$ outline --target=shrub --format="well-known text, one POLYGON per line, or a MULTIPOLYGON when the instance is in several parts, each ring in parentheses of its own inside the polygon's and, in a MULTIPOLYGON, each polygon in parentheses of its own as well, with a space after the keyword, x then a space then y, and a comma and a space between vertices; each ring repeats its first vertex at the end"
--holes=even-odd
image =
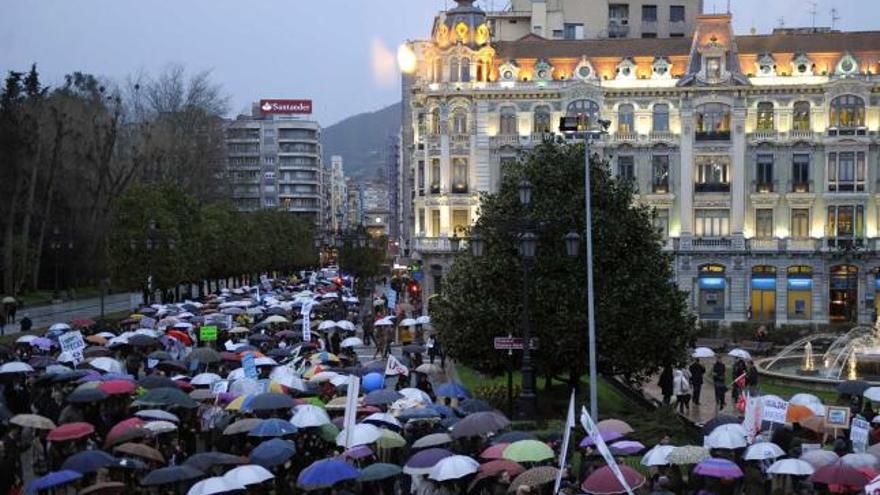
MULTIPOLYGON (((491 385, 483 385, 476 388, 475 393, 475 397, 479 398, 484 400, 497 409, 506 410, 508 397, 506 384, 493 384, 491 385)), ((520 386, 514 383, 513 390, 513 395, 514 401, 520 394, 520 386)))

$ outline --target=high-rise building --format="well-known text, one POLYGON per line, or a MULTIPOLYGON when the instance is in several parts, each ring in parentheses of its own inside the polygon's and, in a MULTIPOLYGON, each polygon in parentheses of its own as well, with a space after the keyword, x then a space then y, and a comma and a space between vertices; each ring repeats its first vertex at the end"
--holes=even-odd
POLYGON ((331 156, 331 164, 329 170, 327 186, 329 196, 328 227, 335 231, 343 230, 347 224, 346 218, 348 214, 347 200, 348 201, 347 187, 343 168, 343 158, 337 155, 331 156))
POLYGON ((423 291, 427 300, 452 264, 450 237, 465 230, 478 216, 479 192, 496 192, 506 166, 523 151, 559 134, 560 117, 575 117, 585 127, 595 126, 599 119, 611 121, 608 135, 594 143, 595 149, 609 161, 616 178, 633 182, 636 201, 654 209, 664 248, 673 254, 675 279, 700 319, 728 322, 753 320, 786 323, 873 322, 880 306, 880 104, 880 31, 840 32, 824 29, 784 29, 765 35, 734 35, 730 15, 698 15, 687 38, 554 40, 550 35, 493 41, 487 22, 492 18, 465 0, 458 0, 456 7, 438 16, 430 39, 410 44, 418 59, 409 96, 413 138, 402 146, 411 156, 416 195, 413 249, 427 271, 423 291))
POLYGON ((364 197, 362 187, 350 178, 346 178, 348 199, 347 203, 348 211, 347 216, 348 226, 353 229, 363 226, 365 221, 364 197))
POLYGON ((321 129, 318 123, 304 117, 311 109, 311 102, 306 100, 263 100, 254 104, 251 115, 241 115, 226 124, 227 167, 232 183, 233 203, 238 210, 249 211, 265 208, 278 208, 296 214, 307 216, 319 227, 323 221, 321 203, 323 181, 321 159, 321 129))

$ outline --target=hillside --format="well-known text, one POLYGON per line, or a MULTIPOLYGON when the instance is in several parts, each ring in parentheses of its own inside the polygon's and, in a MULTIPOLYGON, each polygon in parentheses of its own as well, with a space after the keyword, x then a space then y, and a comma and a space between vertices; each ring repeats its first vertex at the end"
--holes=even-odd
POLYGON ((377 111, 359 114, 345 119, 323 130, 323 150, 325 163, 330 163, 331 155, 342 155, 345 173, 359 181, 376 176, 377 172, 384 169, 386 145, 390 136, 397 136, 401 123, 401 107, 399 102, 377 111))

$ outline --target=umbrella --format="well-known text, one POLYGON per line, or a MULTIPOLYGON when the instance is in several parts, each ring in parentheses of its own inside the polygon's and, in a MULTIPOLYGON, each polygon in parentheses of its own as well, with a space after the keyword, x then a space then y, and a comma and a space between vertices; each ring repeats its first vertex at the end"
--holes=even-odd
POLYGON ((697 358, 710 358, 715 356, 715 352, 711 349, 707 347, 698 347, 692 352, 692 357, 697 358))
POLYGON ((237 484, 246 486, 260 483, 274 478, 275 476, 265 468, 259 465, 243 465, 232 469, 224 474, 223 478, 237 484))
MULTIPOLYGON (((609 494, 626 493, 626 489, 617 478, 614 472, 607 466, 603 466, 592 473, 585 479, 581 486, 584 491, 591 494, 609 494)), ((619 465, 618 467, 627 485, 632 489, 637 489, 645 483, 645 478, 634 469, 626 465, 619 465)))
POLYGON ((846 465, 840 460, 817 468, 814 473, 809 479, 812 483, 819 483, 827 485, 842 485, 847 487, 851 487, 857 490, 861 490, 871 480, 872 476, 858 469, 846 465))
POLYGON ((435 364, 429 363, 424 363, 415 368, 415 371, 420 373, 427 374, 433 374, 438 373, 443 370, 441 367, 435 364))
POLYGON ((629 424, 624 421, 616 419, 607 419, 598 422, 596 426, 598 427, 600 431, 613 431, 621 434, 625 436, 632 433, 635 431, 629 424))
POLYGON ((789 398, 789 403, 795 405, 799 405, 822 404, 822 400, 815 395, 807 393, 798 393, 789 398))
POLYGON ((118 462, 116 458, 106 452, 99 450, 86 450, 72 455, 65 460, 61 467, 64 470, 71 470, 83 474, 95 472, 102 468, 112 465, 118 462))
POLYGON ((177 430, 178 428, 176 424, 172 422, 166 421, 151 421, 143 424, 143 429, 144 429, 154 434, 159 434, 172 432, 177 430))
POLYGON ((509 426, 510 422, 507 418, 500 414, 495 412, 480 412, 469 415, 463 419, 454 426, 451 433, 453 438, 459 438, 473 436, 478 436, 498 431, 509 426))
POLYGON ((390 426, 398 429, 402 427, 401 423, 393 416, 387 413, 373 413, 362 420, 363 422, 373 424, 380 427, 386 426, 390 426))
POLYGON ((386 429, 381 429, 381 435, 377 441, 375 442, 377 447, 385 449, 390 449, 403 447, 408 443, 399 433, 386 429))
POLYGON ((158 450, 147 445, 135 443, 124 443, 114 448, 114 452, 125 454, 141 458, 150 461, 154 461, 164 465, 165 461, 165 457, 158 450))
POLYGON ((192 455, 183 462, 183 465, 205 472, 209 471, 213 466, 220 465, 239 465, 247 463, 244 458, 230 454, 221 452, 205 452, 192 455))
POLYGON ((258 411, 282 409, 292 409, 296 404, 292 398, 283 394, 275 392, 267 392, 254 396, 249 405, 249 409, 253 411, 258 411))
POLYGON ((735 348, 728 352, 728 356, 734 357, 747 360, 752 360, 751 356, 748 351, 739 348, 735 348))
POLYGON ((67 484, 82 478, 82 474, 78 472, 70 470, 61 470, 48 473, 44 476, 31 481, 26 488, 26 492, 30 494, 38 492, 38 491, 50 489, 67 484))
POLYGON ((319 427, 331 422, 329 417, 325 410, 317 406, 309 404, 298 406, 295 413, 289 422, 298 428, 319 427))
POLYGON ((788 458, 779 460, 773 463, 766 471, 771 474, 782 475, 807 476, 811 475, 815 472, 815 468, 810 464, 802 460, 788 458))
POLYGON ((363 341, 357 337, 349 337, 340 342, 340 347, 345 348, 352 348, 364 345, 363 341))
POLYGON ((861 380, 848 380, 838 384, 835 388, 838 393, 849 395, 862 395, 864 391, 870 388, 870 384, 861 380))
POLYGON ((169 388, 177 388, 177 384, 169 378, 161 375, 149 375, 137 381, 139 387, 146 389, 169 388))
POLYGON ((682 446, 678 447, 674 447, 672 451, 670 451, 666 458, 668 463, 674 465, 687 465, 696 464, 710 457, 708 449, 698 446, 682 446))
POLYGON ((110 395, 96 387, 82 387, 74 390, 74 391, 67 395, 66 400, 70 403, 89 403, 101 401, 109 397, 110 395))
POLYGON ((418 439, 413 443, 412 448, 419 449, 444 445, 452 443, 452 437, 446 433, 435 433, 424 436, 418 439))
POLYGON ((669 463, 667 459, 669 455, 676 447, 669 445, 656 445, 642 457, 641 464, 648 467, 668 465, 669 463))
POLYGON ((734 449, 746 447, 747 443, 746 439, 748 434, 741 425, 733 424, 726 424, 718 427, 710 433, 706 440, 706 445, 711 448, 728 449, 734 449))
POLYGON ((138 417, 149 420, 156 420, 167 421, 177 423, 181 420, 175 414, 161 410, 155 409, 151 409, 149 410, 141 410, 134 413, 138 417))
POLYGON ((141 438, 148 435, 147 431, 140 428, 144 423, 144 421, 136 416, 122 421, 113 426, 106 435, 105 447, 111 445, 136 438, 141 438), (135 435, 129 434, 130 430, 140 430, 140 433, 134 434, 135 435), (121 439, 125 436, 124 440, 121 439))
POLYGON ((28 373, 32 373, 35 369, 28 364, 20 361, 13 361, 0 365, 0 374, 28 373))
POLYGON ((331 487, 337 483, 348 480, 356 480, 360 474, 358 470, 344 461, 337 459, 323 459, 313 463, 302 471, 300 473, 297 479, 297 486, 305 490, 312 490, 331 487))
POLYGON ((536 440, 537 438, 533 433, 521 431, 511 431, 501 434, 492 436, 490 439, 490 443, 494 444, 501 443, 511 443, 523 440, 536 440))
POLYGON ((422 325, 431 323, 431 317, 427 315, 423 315, 416 318, 416 323, 422 325))
POLYGON ((824 411, 824 406, 818 405, 817 404, 803 405, 790 404, 786 410, 786 423, 800 423, 816 415, 812 408, 822 408, 824 411))
MULTIPOLYGON (((623 437, 623 435, 617 432, 609 431, 601 431, 600 429, 599 434, 602 440, 607 443, 614 441, 623 437)), ((583 448, 587 447, 591 447, 595 445, 595 439, 591 436, 587 436, 580 442, 579 446, 583 448)))
POLYGON ((211 386, 214 382, 222 380, 222 377, 216 374, 212 373, 202 373, 193 377, 190 381, 190 385, 205 386, 211 386))
POLYGON ((399 393, 393 390, 381 389, 367 393, 364 399, 364 404, 376 406, 381 406, 391 404, 404 397, 399 393))
POLYGON ((727 459, 709 457, 700 462, 693 470, 694 474, 697 474, 709 477, 725 479, 741 478, 744 474, 737 464, 727 459))
POLYGON ((831 451, 821 450, 817 449, 805 452, 801 455, 800 459, 810 464, 817 469, 823 466, 835 463, 839 460, 839 456, 831 451))
POLYGON ((12 417, 9 421, 11 423, 23 427, 27 427, 37 429, 51 430, 57 427, 49 418, 34 414, 19 414, 12 417))
POLYGON ((160 468, 152 471, 142 478, 141 484, 145 486, 154 486, 170 484, 192 480, 204 476, 202 471, 190 466, 185 464, 181 465, 160 468))
POLYGON ((271 468, 282 464, 286 462, 296 453, 296 445, 290 441, 276 438, 263 442, 251 451, 250 458, 251 462, 267 468, 271 468))
POLYGON ((435 389, 435 393, 437 396, 457 398, 470 398, 471 396, 470 392, 461 384, 457 382, 448 382, 443 384, 442 384, 435 389))
POLYGON ((180 407, 190 409, 198 408, 198 403, 178 388, 161 387, 149 390, 143 395, 134 401, 133 405, 137 406, 160 407, 180 407))
POLYGON ((626 440, 622 440, 611 444, 609 447, 614 454, 621 455, 634 455, 645 450, 645 446, 641 442, 626 440))
POLYGON ((374 463, 362 469, 357 481, 364 482, 368 482, 384 480, 399 475, 402 471, 401 467, 395 464, 381 463, 374 463))
POLYGON ((784 456, 785 452, 777 445, 771 442, 761 442, 751 445, 746 451, 743 458, 746 460, 765 460, 778 458, 784 456))
POLYGON ((441 459, 431 470, 428 477, 436 481, 456 480, 477 472, 479 468, 479 463, 470 457, 462 455, 454 455, 441 459))
POLYGON ((513 478, 524 472, 526 468, 515 462, 507 460, 494 460, 483 464, 480 466, 479 471, 480 475, 487 476, 494 476, 506 471, 511 478, 513 478))
POLYGON ((403 388, 398 391, 404 398, 411 399, 420 402, 427 405, 433 402, 429 395, 425 392, 417 388, 407 387, 408 388, 403 388))
POLYGON ((880 387, 869 387, 861 394, 866 398, 874 402, 880 402, 880 387))
POLYGON ((506 442, 502 442, 493 445, 485 449, 480 453, 479 457, 483 459, 491 459, 495 460, 504 458, 504 450, 511 444, 506 442))
POLYGON ((371 448, 365 445, 359 445, 346 450, 343 452, 343 456, 349 459, 362 459, 374 455, 375 453, 371 448))
POLYGON ((707 436, 718 427, 725 424, 741 424, 742 420, 734 416, 725 414, 719 414, 704 424, 702 431, 703 435, 707 436))
POLYGON ((864 487, 864 492, 867 494, 871 494, 880 493, 880 476, 876 476, 878 477, 873 478, 869 484, 864 487))
POLYGON ((432 468, 441 460, 454 455, 451 451, 440 448, 430 448, 416 453, 408 459, 403 469, 404 473, 412 475, 425 475, 430 473, 432 468))
POLYGON ((478 412, 494 411, 496 409, 487 402, 481 399, 467 399, 460 402, 458 409, 466 415, 472 414, 478 412))
POLYGON ((132 381, 115 379, 117 380, 109 380, 100 384, 98 389, 109 395, 130 395, 134 393, 136 389, 136 386, 132 381))
POLYGON ((540 466, 525 471, 515 477, 508 488, 508 492, 516 492, 522 486, 536 487, 555 480, 558 472, 557 468, 550 466, 540 466))
POLYGON ((112 358, 108 357, 97 357, 99 358, 92 359, 89 363, 90 366, 98 370, 103 371, 109 373, 124 373, 122 366, 119 362, 112 358))
POLYGON ((201 364, 211 364, 220 362, 222 359, 220 354, 213 349, 206 347, 200 347, 193 350, 187 357, 187 361, 196 361, 201 364))
POLYGON ((213 495, 215 494, 246 489, 245 486, 223 477, 211 477, 196 483, 188 490, 187 495, 213 495))
POLYGON ((288 319, 280 315, 272 315, 261 322, 264 323, 268 324, 279 323, 288 323, 289 321, 288 319))
POLYGON ((109 481, 98 482, 80 490, 78 495, 86 495, 96 493, 105 492, 122 494, 126 488, 126 484, 121 482, 109 481))
POLYGON ((55 442, 66 441, 79 439, 91 435, 95 430, 94 426, 88 423, 82 422, 66 423, 53 429, 48 433, 47 440, 55 442))
POLYGON ((336 445, 349 448, 359 445, 367 445, 375 442, 382 436, 382 430, 375 426, 370 424, 361 423, 355 425, 352 432, 351 437, 346 445, 347 430, 342 430, 337 436, 336 441, 336 445))
POLYGON ((506 459, 521 463, 530 462, 540 462, 554 457, 554 452, 546 443, 536 440, 521 440, 510 444, 503 450, 502 457, 506 459))
POLYGON ((271 418, 263 421, 252 429, 249 431, 248 435, 252 437, 279 437, 292 434, 297 432, 297 428, 288 421, 277 418, 271 418))
POLYGON ((863 468, 876 468, 878 463, 878 458, 874 455, 870 453, 851 453, 845 455, 840 459, 842 463, 848 466, 853 467, 858 469, 863 468))
POLYGON ((233 423, 226 427, 223 432, 224 435, 232 435, 244 433, 248 433, 263 422, 263 419, 255 418, 244 418, 233 423))

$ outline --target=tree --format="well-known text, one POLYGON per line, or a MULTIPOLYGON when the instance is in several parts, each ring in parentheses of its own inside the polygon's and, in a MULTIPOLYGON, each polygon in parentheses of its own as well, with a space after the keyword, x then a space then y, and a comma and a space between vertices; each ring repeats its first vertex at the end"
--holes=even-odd
MULTIPOLYGON (((433 320, 450 355, 485 372, 498 373, 505 368, 507 356, 491 351, 495 335, 521 334, 522 307, 521 264, 515 240, 527 214, 538 238, 538 253, 532 270, 530 291, 533 327, 540 348, 534 355, 539 373, 549 376, 567 372, 572 379, 587 371, 585 243, 581 242, 578 259, 566 257, 563 237, 570 231, 584 232, 583 145, 560 145, 547 142, 506 170, 499 192, 482 196, 481 215, 471 231, 485 238, 485 256, 477 258, 465 252, 458 255, 439 296, 431 304, 433 320), (517 186, 524 177, 533 184, 532 204, 528 212, 519 204, 517 186)), ((634 204, 631 185, 614 180, 607 165, 594 157, 591 163, 596 319, 600 371, 633 380, 645 379, 662 366, 683 361, 687 347, 695 337, 695 319, 688 309, 685 296, 672 281, 672 258, 661 250, 661 236, 652 226, 652 209, 634 204)))

